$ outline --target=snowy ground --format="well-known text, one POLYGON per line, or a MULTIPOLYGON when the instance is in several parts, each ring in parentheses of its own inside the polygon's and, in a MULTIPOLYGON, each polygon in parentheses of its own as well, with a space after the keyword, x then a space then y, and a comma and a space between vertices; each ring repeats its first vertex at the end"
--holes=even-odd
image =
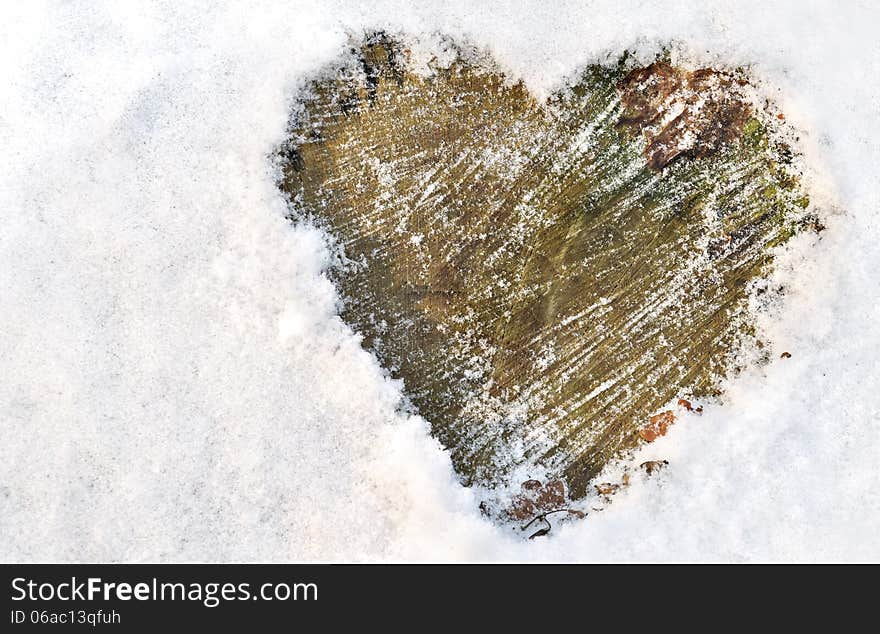
POLYGON ((639 560, 880 560, 880 471, 880 369, 880 222, 880 84, 880 9, 867 2, 494 2, 374 2, 236 4, 5 3, 0 39, 0 434, 0 560, 186 560, 221 561, 438 559, 639 560), (801 135, 828 230, 818 239, 803 236, 781 257, 778 277, 790 292, 766 327, 777 350, 794 355, 731 381, 724 403, 680 424, 643 454, 672 462, 662 477, 630 487, 606 510, 533 543, 480 519, 473 493, 457 485, 447 459, 421 419, 394 413, 401 393, 335 315, 335 293, 321 273, 328 256, 321 234, 290 227, 266 157, 283 135, 290 101, 303 78, 340 53, 349 35, 376 26, 416 33, 443 32, 482 44, 538 94, 549 92, 569 73, 610 51, 677 40, 693 59, 751 65, 801 135))

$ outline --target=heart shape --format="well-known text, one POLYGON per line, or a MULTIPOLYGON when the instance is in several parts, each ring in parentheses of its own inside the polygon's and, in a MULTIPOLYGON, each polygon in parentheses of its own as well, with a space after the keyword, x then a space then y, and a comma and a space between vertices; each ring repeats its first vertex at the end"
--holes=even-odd
POLYGON ((609 460, 637 444, 646 420, 679 395, 711 395, 730 365, 730 352, 752 334, 747 308, 750 290, 772 262, 771 249, 808 224, 807 201, 792 163, 793 151, 778 135, 781 117, 754 106, 745 73, 704 69, 686 71, 663 59, 642 68, 626 53, 612 65, 590 65, 572 85, 540 103, 521 82, 509 81, 484 54, 447 42, 445 63, 439 55, 419 70, 402 42, 378 34, 367 37, 342 64, 313 82, 292 119, 281 186, 301 217, 323 225, 338 242, 342 263, 331 272, 345 304, 341 314, 394 376, 403 378, 407 396, 450 452, 454 466, 466 484, 507 485, 518 466, 537 466, 549 478, 563 478, 573 498, 585 495, 589 482, 609 460))

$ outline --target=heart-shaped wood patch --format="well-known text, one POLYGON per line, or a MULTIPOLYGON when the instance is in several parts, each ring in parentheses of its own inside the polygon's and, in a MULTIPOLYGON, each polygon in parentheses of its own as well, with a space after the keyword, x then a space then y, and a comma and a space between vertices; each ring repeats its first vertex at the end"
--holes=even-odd
POLYGON ((585 494, 591 480, 612 457, 644 440, 639 432, 658 411, 682 394, 706 395, 730 368, 732 351, 752 332, 746 307, 753 281, 767 272, 772 248, 809 223, 807 200, 792 164, 792 149, 778 139, 782 116, 755 105, 744 71, 684 70, 663 59, 641 68, 625 54, 613 64, 589 66, 571 86, 541 103, 520 83, 508 80, 484 54, 449 44, 446 55, 416 66, 403 44, 380 34, 367 37, 342 64, 313 82, 296 111, 286 146, 282 189, 290 195, 296 217, 321 223, 338 242, 342 258, 332 274, 345 304, 341 314, 393 375, 404 379, 405 393, 449 451, 465 484, 507 485, 516 467, 535 464, 549 478, 562 478, 574 498, 585 494))

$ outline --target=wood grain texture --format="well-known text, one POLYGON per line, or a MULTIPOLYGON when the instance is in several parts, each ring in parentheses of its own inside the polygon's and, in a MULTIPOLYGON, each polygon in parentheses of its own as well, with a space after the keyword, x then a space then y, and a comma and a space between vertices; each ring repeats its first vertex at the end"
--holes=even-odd
POLYGON ((665 61, 640 69, 625 55, 614 66, 589 66, 572 86, 542 103, 478 55, 459 53, 451 64, 439 64, 428 74, 410 70, 404 45, 380 35, 369 37, 344 66, 314 82, 299 107, 283 152, 286 159, 282 188, 290 195, 297 217, 320 223, 338 242, 345 263, 331 271, 345 304, 342 315, 391 373, 404 379, 406 394, 448 450, 465 484, 504 485, 517 465, 534 464, 565 481, 572 497, 584 496, 589 482, 610 459, 639 442, 638 430, 648 417, 681 394, 710 394, 730 364, 729 354, 751 328, 746 310, 750 282, 769 270, 771 251, 804 225, 807 202, 791 163, 791 148, 772 140, 773 118, 748 104, 744 75, 711 70, 683 71, 665 61))

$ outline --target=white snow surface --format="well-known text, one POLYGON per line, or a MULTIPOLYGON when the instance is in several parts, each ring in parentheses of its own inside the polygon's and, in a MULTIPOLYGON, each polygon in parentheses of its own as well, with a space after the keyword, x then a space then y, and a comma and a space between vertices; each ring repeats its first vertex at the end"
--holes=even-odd
POLYGON ((0 26, 0 561, 654 560, 880 560, 880 370, 880 226, 878 222, 880 146, 880 10, 876 3, 682 1, 605 2, 370 2, 3 3, 0 26), (774 362, 729 380, 723 403, 710 404, 702 416, 687 416, 634 459, 667 458, 671 464, 661 475, 628 487, 608 508, 532 542, 479 516, 477 492, 459 486, 446 455, 420 417, 397 413, 403 386, 389 379, 337 315, 337 295, 323 272, 330 258, 325 237, 315 229, 291 227, 268 155, 283 138, 290 106, 302 82, 344 51, 349 37, 377 27, 424 36, 440 32, 483 46, 538 95, 548 94, 579 67, 630 47, 649 52, 670 41, 694 61, 748 65, 797 130, 811 171, 810 186, 828 228, 820 237, 802 235, 780 255, 776 278, 789 291, 776 313, 760 317, 774 346, 774 362))

